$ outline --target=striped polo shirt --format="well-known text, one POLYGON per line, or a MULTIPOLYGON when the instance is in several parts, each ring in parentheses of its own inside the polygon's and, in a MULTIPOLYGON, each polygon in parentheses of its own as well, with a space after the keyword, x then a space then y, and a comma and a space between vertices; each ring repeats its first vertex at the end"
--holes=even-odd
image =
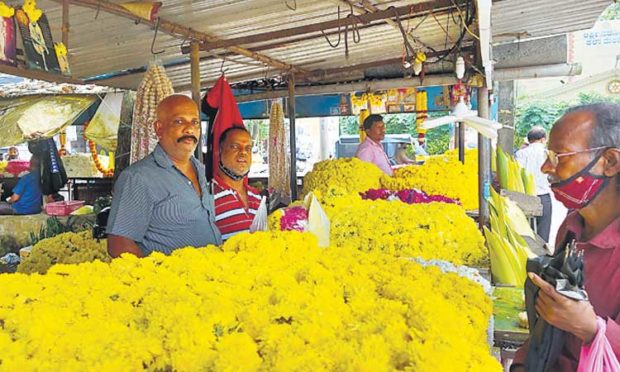
POLYGON ((258 191, 246 184, 246 188, 248 195, 248 209, 246 209, 238 193, 227 184, 223 179, 216 175, 212 181, 213 192, 215 203, 215 222, 222 235, 222 240, 226 240, 237 233, 249 231, 251 225, 261 202, 261 197, 258 191))
POLYGON ((114 186, 113 200, 107 226, 108 234, 125 237, 136 242, 145 255, 155 252, 170 254, 173 250, 187 246, 202 247, 211 244, 217 245, 221 244, 220 234, 215 224, 213 196, 209 192, 204 166, 194 156, 190 159, 196 171, 202 196, 196 192, 192 183, 172 162, 161 146, 157 145, 154 151, 145 158, 125 169, 120 175, 114 186))

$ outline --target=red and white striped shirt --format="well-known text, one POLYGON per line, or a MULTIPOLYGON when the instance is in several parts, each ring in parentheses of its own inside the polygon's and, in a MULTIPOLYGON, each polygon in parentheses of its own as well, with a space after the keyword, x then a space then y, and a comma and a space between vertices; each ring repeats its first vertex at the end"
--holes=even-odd
POLYGON ((215 203, 215 222, 220 231, 222 236, 222 240, 226 240, 237 233, 249 231, 252 222, 260 205, 261 197, 258 191, 246 184, 248 196, 248 208, 246 209, 238 193, 224 182, 217 174, 212 181, 213 192, 215 203))

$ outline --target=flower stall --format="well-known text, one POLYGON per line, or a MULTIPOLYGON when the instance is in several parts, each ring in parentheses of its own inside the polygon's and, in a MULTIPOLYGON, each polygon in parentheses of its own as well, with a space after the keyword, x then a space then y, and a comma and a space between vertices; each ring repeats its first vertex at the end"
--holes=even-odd
POLYGON ((108 263, 98 261, 76 265, 55 265, 44 275, 1 275, 0 282, 4 289, 0 295, 2 368, 10 369, 88 369, 263 370, 396 370, 413 369, 418 371, 455 370, 499 371, 500 365, 489 353, 486 331, 493 307, 482 286, 460 276, 377 251, 362 252, 355 247, 319 247, 311 234, 297 232, 261 232, 234 236, 221 247, 189 248, 178 250, 170 256, 155 254, 141 260, 129 255, 108 263))

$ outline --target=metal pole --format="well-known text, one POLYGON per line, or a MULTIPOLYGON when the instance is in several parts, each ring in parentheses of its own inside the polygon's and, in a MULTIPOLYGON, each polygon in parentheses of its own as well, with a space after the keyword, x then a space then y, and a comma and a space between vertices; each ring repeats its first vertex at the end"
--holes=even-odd
POLYGON ((459 159, 464 165, 465 161, 465 124, 462 122, 458 122, 458 151, 459 159))
POLYGON ((289 122, 290 148, 290 174, 291 196, 291 200, 297 200, 297 186, 296 157, 296 136, 295 113, 295 77, 292 71, 288 79, 288 98, 287 105, 289 122))
MULTIPOLYGON (((479 228, 481 229, 489 222, 489 209, 487 200, 490 196, 491 178, 491 140, 478 133, 478 145, 479 191, 479 228)), ((480 117, 485 118, 489 118, 489 97, 488 88, 482 87, 478 89, 478 112, 480 117)))
POLYGON ((63 0, 62 3, 62 29, 61 27, 62 35, 62 42, 67 49, 68 51, 69 47, 69 0, 63 0))
MULTIPOLYGON (((199 43, 194 41, 190 45, 191 74, 192 99, 196 102, 200 116, 201 101, 200 92, 200 48, 199 43)), ((202 137, 202 130, 199 139, 194 155, 201 163, 204 163, 204 157, 202 153, 203 142, 202 137)))

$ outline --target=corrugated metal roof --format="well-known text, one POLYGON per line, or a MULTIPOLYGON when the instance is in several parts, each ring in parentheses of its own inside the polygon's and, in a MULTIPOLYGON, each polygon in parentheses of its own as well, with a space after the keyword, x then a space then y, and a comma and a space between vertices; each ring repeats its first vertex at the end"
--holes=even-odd
MULTIPOLYGON (((289 9, 284 0, 165 0, 159 14, 162 18, 223 39, 229 39, 338 19, 337 8, 341 4, 341 17, 346 17, 350 10, 342 0, 288 0, 289 5, 296 4, 296 10, 289 9)), ((126 70, 137 69, 147 64, 151 58, 150 49, 154 31, 149 27, 103 11, 71 5, 69 47, 71 68, 75 77, 86 78, 126 70)), ((381 22, 374 22, 372 27, 360 27, 360 44, 353 43, 349 31, 349 57, 345 58, 344 41, 336 48, 330 47, 321 33, 313 33, 311 38, 298 36, 287 39, 296 41, 283 44, 286 39, 250 44, 243 47, 307 70, 326 69, 400 57, 403 50, 403 39, 398 29, 381 22)), ((556 0, 503 0, 493 4, 492 21, 494 40, 505 40, 506 34, 510 37, 541 36, 588 28, 609 2, 605 0, 562 1, 556 0)), ((457 14, 439 13, 435 16, 421 17, 403 22, 405 27, 419 26, 412 34, 437 51, 449 49, 458 37, 460 20, 457 14), (450 37, 443 31, 447 28, 450 37)), ((188 86, 190 82, 189 56, 181 53, 183 41, 159 32, 155 44, 155 50, 166 50, 159 57, 165 64, 175 64, 166 71, 176 87, 188 86)), ((239 81, 268 77, 280 72, 261 63, 243 56, 233 55, 224 50, 215 50, 214 53, 227 54, 224 66, 230 81, 239 81)), ((39 0, 38 4, 47 14, 55 40, 61 40, 62 6, 53 0, 39 0)), ((201 56, 207 58, 201 62, 201 81, 206 82, 215 81, 220 74, 221 60, 203 52, 201 56)), ((98 83, 133 88, 137 87, 143 75, 140 71, 102 81, 98 83)), ((396 1, 374 0, 375 7, 382 9, 419 3, 423 1, 396 1)), ((332 34, 329 39, 336 41, 338 35, 332 34)), ((465 41, 471 41, 471 36, 467 35, 465 41)))
POLYGON ((508 0, 493 3, 492 10, 492 29, 494 41, 502 41, 554 35, 591 28, 596 20, 612 1, 606 0, 564 1, 559 0, 508 0))
MULTIPOLYGON (((164 19, 225 39, 250 35, 337 19, 338 1, 297 0, 296 11, 287 8, 283 0, 209 0, 205 1, 165 0, 159 15, 164 19)), ((69 49, 72 73, 79 78, 87 78, 112 72, 139 68, 147 64, 151 57, 150 46, 155 31, 144 25, 135 25, 133 21, 101 11, 70 5, 70 26, 69 49)), ((286 39, 279 40, 271 46, 264 42, 242 46, 249 49, 260 49, 260 53, 307 70, 335 67, 398 57, 402 52, 402 37, 399 30, 384 23, 360 29, 360 44, 353 43, 349 32, 349 58, 345 58, 344 41, 336 48, 331 48, 320 33, 313 34, 313 38, 282 45, 286 39)), ((189 56, 181 54, 180 45, 184 42, 159 32, 155 45, 156 50, 166 49, 164 53, 159 56, 164 63, 188 61, 183 65, 167 68, 168 73, 175 86, 188 85, 190 80, 189 56)), ((227 56, 225 68, 230 80, 257 78, 279 72, 245 56, 227 56)), ((447 37, 433 17, 427 17, 414 34, 433 48, 443 49, 447 37)), ((49 0, 40 0, 39 6, 46 11, 55 39, 61 39, 60 27, 62 16, 61 5, 49 0)), ((203 81, 214 81, 220 74, 221 58, 211 58, 201 63, 201 77, 203 81)), ((132 88, 137 86, 142 77, 141 72, 100 82, 132 88)), ((445 15, 437 15, 437 20, 450 31, 449 41, 458 37, 458 29, 453 19, 445 15)), ((412 4, 420 1, 382 1, 374 3, 381 9, 412 4)), ((348 7, 341 6, 341 18, 349 13, 348 7)), ((417 19, 402 23, 411 27, 421 20, 417 19)), ((337 41, 337 35, 331 35, 330 40, 337 41)), ((289 0, 289 4, 294 4, 295 0, 289 0)), ((227 51, 215 50, 221 54, 227 51)))

